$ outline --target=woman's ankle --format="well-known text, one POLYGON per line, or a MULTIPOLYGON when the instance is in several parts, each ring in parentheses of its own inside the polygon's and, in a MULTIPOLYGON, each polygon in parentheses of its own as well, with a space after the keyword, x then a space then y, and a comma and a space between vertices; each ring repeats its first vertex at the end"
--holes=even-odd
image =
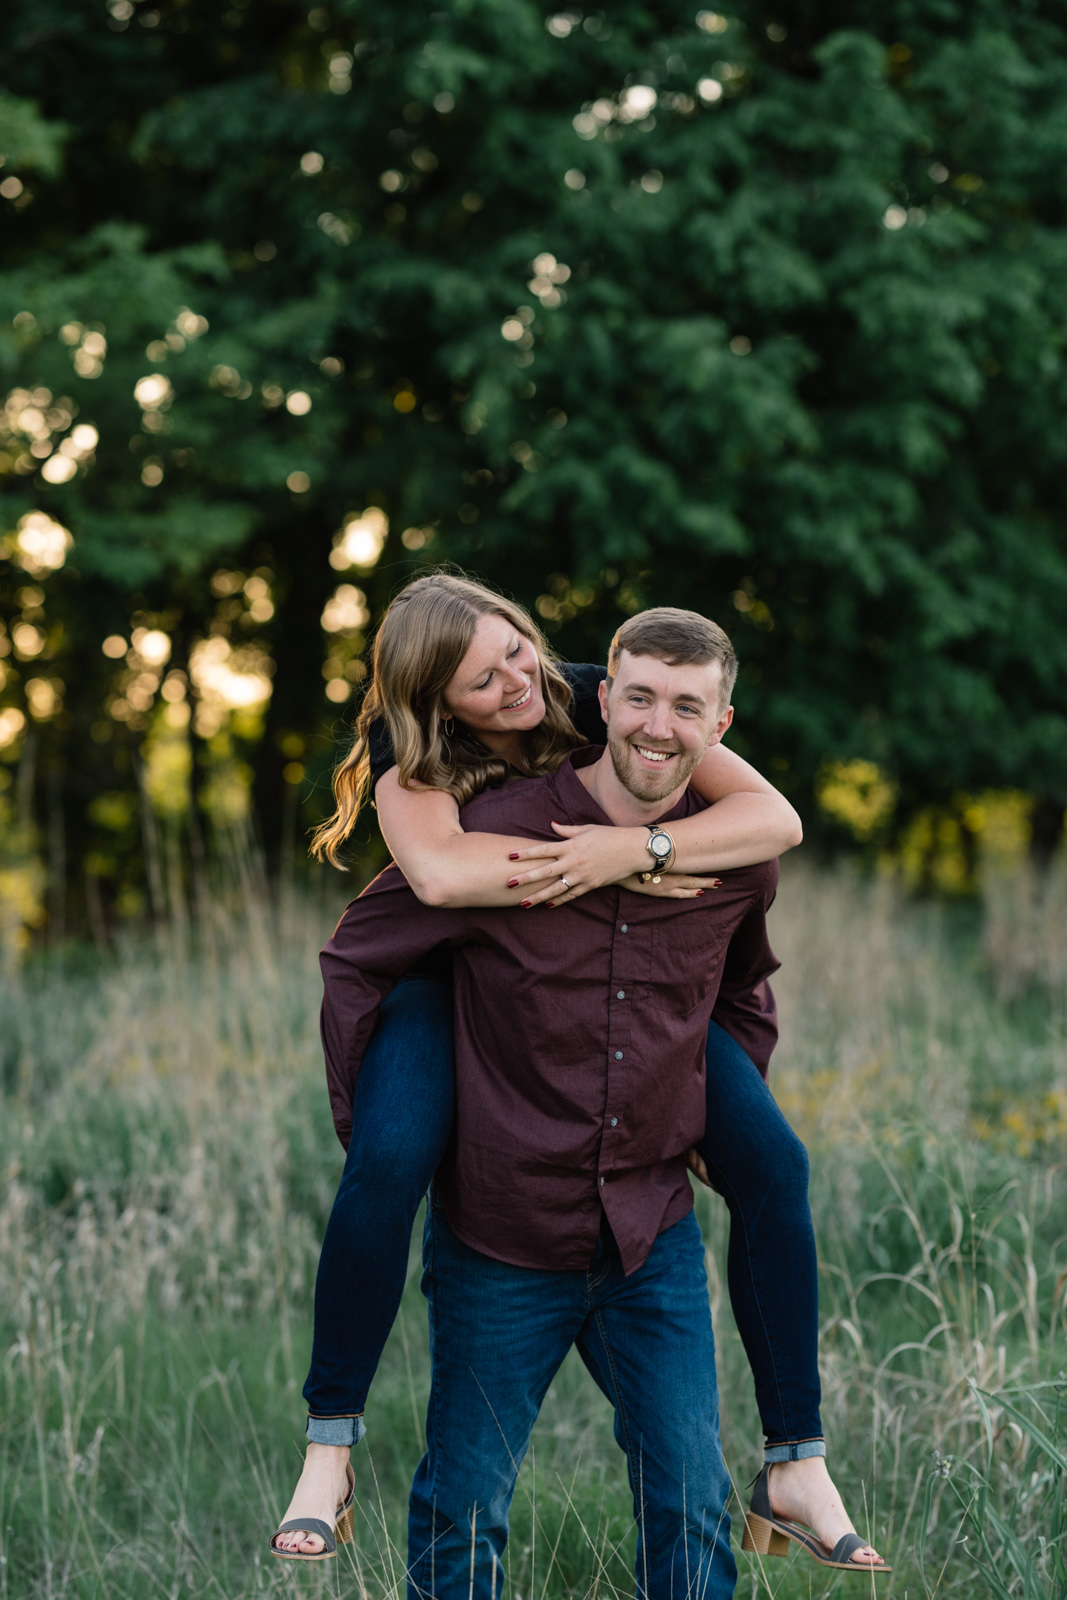
POLYGON ((325 1463, 343 1466, 347 1464, 350 1458, 350 1448, 346 1445, 339 1445, 325 1444, 309 1440, 305 1452, 305 1462, 314 1464, 325 1463))

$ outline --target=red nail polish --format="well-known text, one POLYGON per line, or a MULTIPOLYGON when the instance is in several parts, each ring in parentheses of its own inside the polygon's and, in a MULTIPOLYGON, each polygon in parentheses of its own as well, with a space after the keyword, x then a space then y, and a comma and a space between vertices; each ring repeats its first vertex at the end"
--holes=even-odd
POLYGON ((696 892, 697 896, 698 897, 702 896, 705 891, 704 890, 700 890, 696 892))
POLYGON ((507 887, 511 888, 518 885, 518 878, 513 878, 508 880, 507 887))
POLYGON ((546 904, 546 908, 554 908, 556 902, 549 901, 544 904, 546 904))
POLYGON ((530 906, 531 902, 529 899, 527 899, 520 902, 521 907, 526 908, 530 906))
POLYGON ((513 861, 519 859, 519 853, 515 852, 509 854, 508 859, 513 860, 513 861))

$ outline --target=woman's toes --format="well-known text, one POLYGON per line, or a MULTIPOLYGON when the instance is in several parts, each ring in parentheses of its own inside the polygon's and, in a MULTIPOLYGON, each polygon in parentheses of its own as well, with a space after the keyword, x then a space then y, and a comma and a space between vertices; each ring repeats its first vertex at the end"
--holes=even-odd
POLYGON ((301 1530, 290 1530, 276 1536, 273 1542, 277 1549, 290 1552, 298 1550, 307 1539, 307 1535, 301 1530))

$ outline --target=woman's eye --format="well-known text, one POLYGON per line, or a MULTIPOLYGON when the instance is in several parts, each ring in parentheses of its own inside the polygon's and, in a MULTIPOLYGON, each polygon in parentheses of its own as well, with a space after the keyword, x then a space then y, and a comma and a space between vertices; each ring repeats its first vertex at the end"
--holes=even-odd
POLYGON ((508 659, 512 659, 519 654, 521 648, 521 644, 516 644, 516 646, 509 652, 508 659))

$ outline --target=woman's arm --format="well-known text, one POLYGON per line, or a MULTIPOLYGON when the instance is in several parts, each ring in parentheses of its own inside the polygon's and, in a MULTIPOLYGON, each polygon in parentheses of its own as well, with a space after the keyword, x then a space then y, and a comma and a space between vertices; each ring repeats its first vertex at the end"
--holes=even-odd
MULTIPOLYGON (((549 900, 563 875, 576 887, 572 898, 593 888, 626 879, 649 864, 646 829, 594 826, 576 831, 576 838, 560 838, 557 845, 537 845, 540 891, 532 896, 523 889, 530 875, 520 876, 513 857, 531 846, 528 838, 463 831, 456 802, 447 792, 425 788, 405 789, 400 785, 396 766, 379 778, 374 794, 381 830, 391 852, 412 890, 423 903, 441 907, 526 905, 549 900)), ((664 881, 662 892, 673 898, 688 898, 709 885, 681 874, 664 881)))
MULTIPOLYGON (((662 877, 665 886, 679 875, 688 888, 694 881, 688 876, 750 865, 773 859, 802 841, 802 825, 794 808, 755 769, 719 743, 705 752, 689 783, 710 805, 700 814, 667 825, 677 850, 670 872, 662 877)), ((582 890, 591 887, 559 861, 542 862, 541 854, 548 846, 527 844, 519 850, 520 863, 537 863, 520 875, 519 883, 531 905, 562 896, 556 894, 561 873, 570 881, 581 882, 582 890)), ((653 862, 647 848, 648 832, 642 828, 612 829, 619 839, 621 861, 624 840, 629 874, 647 870, 653 862)), ((602 829, 552 824, 563 842, 576 846, 602 829)), ((602 878, 600 882, 621 881, 617 878, 602 878)))
POLYGON ((531 841, 484 833, 465 833, 460 825, 458 804, 448 792, 427 788, 406 789, 400 785, 397 766, 393 766, 376 782, 375 803, 382 833, 394 859, 416 895, 426 905, 454 907, 472 905, 518 905, 523 890, 506 888, 507 880, 514 876, 508 855, 531 841))
POLYGON ((707 750, 690 781, 691 787, 710 803, 707 811, 668 826, 677 847, 673 872, 698 873, 745 866, 771 860, 802 842, 802 822, 791 804, 749 764, 720 743, 707 750))

